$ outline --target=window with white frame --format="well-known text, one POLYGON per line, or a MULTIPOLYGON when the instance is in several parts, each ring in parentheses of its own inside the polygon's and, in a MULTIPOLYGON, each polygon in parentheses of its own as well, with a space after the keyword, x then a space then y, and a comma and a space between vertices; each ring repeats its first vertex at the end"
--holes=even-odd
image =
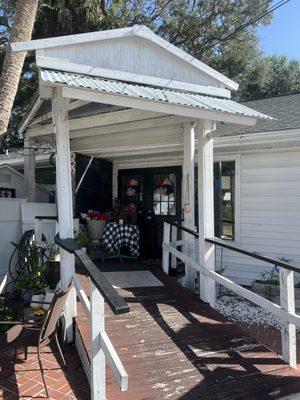
MULTIPOLYGON (((236 240, 238 241, 239 231, 238 233, 239 221, 238 209, 236 209, 237 199, 239 196, 239 181, 236 179, 238 166, 239 166, 238 157, 230 158, 224 157, 224 159, 218 160, 220 159, 215 160, 214 165, 214 222, 215 236, 223 239, 236 240)), ((195 221, 197 227, 198 225, 198 169, 196 165, 195 172, 195 221)))
POLYGON ((234 160, 228 161, 220 161, 214 162, 214 206, 215 228, 215 236, 224 239, 235 240, 235 194, 236 190, 235 186, 236 164, 234 160))

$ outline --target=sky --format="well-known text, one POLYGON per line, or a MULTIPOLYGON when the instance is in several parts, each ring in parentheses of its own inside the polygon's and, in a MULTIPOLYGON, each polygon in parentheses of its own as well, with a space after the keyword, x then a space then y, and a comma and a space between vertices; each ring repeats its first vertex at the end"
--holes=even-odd
POLYGON ((275 11, 274 10, 272 22, 269 26, 260 28, 259 33, 261 40, 261 50, 267 55, 285 55, 289 58, 292 58, 300 60, 300 0, 290 0, 290 1, 275 11))

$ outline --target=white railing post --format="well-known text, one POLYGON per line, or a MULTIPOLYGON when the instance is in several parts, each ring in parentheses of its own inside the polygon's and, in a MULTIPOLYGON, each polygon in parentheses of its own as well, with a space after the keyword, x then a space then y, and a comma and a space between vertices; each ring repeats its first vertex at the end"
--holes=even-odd
MULTIPOLYGON (((177 227, 173 225, 171 229, 171 238, 172 244, 176 249, 177 237, 177 227)), ((177 267, 177 259, 175 255, 173 254, 171 254, 171 267, 172 269, 176 269, 177 267)))
MULTIPOLYGON (((293 271, 288 270, 282 267, 280 269, 280 300, 282 309, 286 311, 291 313, 295 313, 295 307, 294 284, 294 275, 293 271)), ((285 362, 289 363, 292 368, 296 368, 297 364, 296 343, 296 326, 288 322, 284 322, 282 330, 282 357, 285 362)))
MULTIPOLYGON (((163 271, 167 274, 169 274, 169 251, 163 247, 163 254, 162 263, 163 271)), ((163 240, 163 244, 165 244, 169 245, 170 243, 170 224, 166 222, 164 222, 163 240)))
POLYGON ((35 242, 39 244, 42 240, 42 220, 40 219, 35 219, 35 225, 34 230, 35 238, 35 242))
POLYGON ((105 356, 102 348, 101 347, 100 333, 105 332, 104 309, 104 298, 90 279, 90 308, 91 312, 90 317, 91 346, 90 360, 91 366, 91 377, 90 381, 91 389, 91 400, 105 400, 106 396, 105 379, 105 356))

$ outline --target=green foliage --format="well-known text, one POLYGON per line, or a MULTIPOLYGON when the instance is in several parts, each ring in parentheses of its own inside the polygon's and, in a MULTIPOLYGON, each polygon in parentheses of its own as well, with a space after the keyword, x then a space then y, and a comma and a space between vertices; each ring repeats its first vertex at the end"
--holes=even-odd
POLYGON ((289 60, 284 56, 270 56, 268 57, 259 57, 245 69, 244 74, 241 75, 239 79, 241 85, 240 90, 240 99, 247 100, 269 97, 291 93, 300 92, 300 61, 296 60, 289 60))
POLYGON ((280 282, 279 281, 279 276, 277 271, 275 267, 270 270, 271 271, 266 271, 259 274, 261 278, 261 279, 256 280, 256 282, 264 285, 264 288, 265 296, 268 300, 272 300, 273 298, 273 286, 279 286, 280 282))
POLYGON ((34 243, 30 244, 26 249, 18 244, 12 242, 13 246, 17 249, 19 253, 24 260, 24 264, 25 268, 18 276, 17 283, 14 287, 15 291, 25 290, 26 291, 35 292, 39 293, 44 291, 48 288, 48 284, 45 279, 45 276, 49 262, 54 256, 56 252, 52 251, 50 253, 46 258, 45 251, 39 247, 34 243))
POLYGON ((88 238, 86 234, 82 232, 75 232, 74 238, 77 243, 82 247, 86 247, 88 242, 88 238))
MULTIPOLYGON (((5 321, 13 321, 15 320, 17 316, 15 312, 10 308, 4 305, 0 305, 0 321, 4 322, 5 321)), ((10 328, 11 328, 11 325, 0 324, 0 334, 5 332, 6 331, 10 328)))
MULTIPOLYGON (((248 99, 291 92, 299 89, 299 63, 276 57, 263 57, 259 52, 257 27, 269 24, 272 18, 270 14, 256 21, 254 20, 266 11, 272 2, 271 0, 178 0, 167 3, 168 0, 41 0, 33 33, 33 39, 117 28, 139 24, 147 25, 161 36, 241 84, 241 89, 236 97, 238 99, 248 99)), ((16 134, 16 130, 30 102, 38 82, 36 70, 32 53, 28 53, 12 114, 7 138, 4 142, 4 148, 20 145, 21 141, 16 134)), ((0 29, 2 34, 0 44, 0 69, 9 35, 9 30, 13 17, 14 0, 2 0, 0 11, 0 29)))

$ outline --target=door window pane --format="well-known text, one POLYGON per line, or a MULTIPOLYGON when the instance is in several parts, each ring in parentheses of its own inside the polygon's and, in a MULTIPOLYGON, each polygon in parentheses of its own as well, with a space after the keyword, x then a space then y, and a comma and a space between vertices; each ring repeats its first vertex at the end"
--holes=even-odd
POLYGON ((168 174, 153 174, 153 211, 155 215, 167 216, 168 215, 176 215, 176 189, 177 191, 176 184, 176 175, 172 173, 168 174))
POLYGON ((121 183, 122 187, 121 194, 121 202, 123 206, 125 206, 133 204, 139 212, 143 200, 144 192, 143 175, 127 174, 129 175, 123 175, 121 183))

